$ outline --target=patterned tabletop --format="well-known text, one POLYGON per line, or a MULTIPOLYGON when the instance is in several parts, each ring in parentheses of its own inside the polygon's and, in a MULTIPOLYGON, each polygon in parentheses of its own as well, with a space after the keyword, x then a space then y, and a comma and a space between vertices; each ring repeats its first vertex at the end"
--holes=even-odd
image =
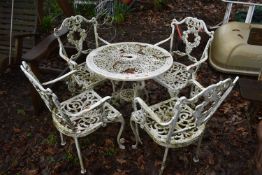
POLYGON ((162 48, 150 44, 135 42, 123 42, 121 43, 116 43, 103 46, 98 48, 94 50, 87 56, 86 61, 87 66, 90 71, 95 73, 101 76, 111 80, 126 81, 140 81, 153 78, 167 71, 172 66, 173 62, 172 56, 169 52, 162 48))

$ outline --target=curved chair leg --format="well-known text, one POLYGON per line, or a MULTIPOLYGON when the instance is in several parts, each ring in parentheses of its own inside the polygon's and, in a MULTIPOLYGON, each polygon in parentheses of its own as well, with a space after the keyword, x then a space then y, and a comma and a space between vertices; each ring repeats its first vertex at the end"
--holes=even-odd
POLYGON ((161 168, 159 174, 160 175, 162 175, 165 167, 166 165, 166 160, 168 153, 169 148, 167 147, 166 146, 165 151, 162 163, 161 168))
POLYGON ((71 94, 75 95, 73 94, 77 94, 77 89, 78 91, 77 85, 73 78, 71 78, 67 81, 68 89, 71 93, 71 94))
POLYGON ((64 139, 63 135, 60 131, 59 134, 60 132, 61 145, 62 146, 66 145, 66 143, 64 139))
POLYGON ((140 143, 141 145, 142 143, 141 138, 140 138, 138 124, 136 122, 135 125, 136 132, 138 136, 138 140, 140 143))
POLYGON ((193 160, 195 163, 199 162, 199 155, 200 147, 202 140, 203 136, 203 132, 198 141, 198 143, 195 155, 194 154, 193 160))
POLYGON ((119 121, 121 124, 121 126, 118 133, 117 137, 117 141, 120 149, 125 149, 125 146, 123 145, 124 141, 124 138, 121 138, 122 133, 124 129, 125 123, 123 118, 122 115, 119 119, 119 121))
POLYGON ((77 136, 76 138, 75 136, 74 139, 77 151, 78 157, 80 162, 81 170, 81 174, 85 174, 86 172, 86 168, 85 170, 83 162, 81 152, 79 145, 77 136))
POLYGON ((116 85, 114 81, 112 80, 110 81, 112 85, 113 93, 116 92, 116 85))
POLYGON ((146 101, 150 100, 149 99, 149 94, 146 88, 145 86, 144 91, 146 101))
POLYGON ((135 135, 135 139, 136 143, 133 145, 132 146, 133 149, 136 149, 138 145, 139 141, 142 145, 142 142, 139 135, 137 123, 136 124, 134 121, 130 120, 130 125, 134 135, 135 135), (135 125, 134 127, 134 123, 135 123, 135 125))
POLYGON ((149 95, 148 92, 146 88, 146 84, 144 80, 143 82, 142 80, 141 85, 139 90, 142 92, 143 91, 144 92, 146 101, 150 100, 149 99, 149 95))

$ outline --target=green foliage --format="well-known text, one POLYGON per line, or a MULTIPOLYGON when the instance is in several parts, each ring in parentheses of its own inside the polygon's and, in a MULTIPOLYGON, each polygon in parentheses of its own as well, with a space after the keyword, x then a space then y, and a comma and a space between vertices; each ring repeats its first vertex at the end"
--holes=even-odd
POLYGON ((75 8, 75 13, 78 14, 79 14, 87 18, 90 18, 95 16, 96 15, 95 6, 96 8, 95 4, 81 4, 83 5, 78 5, 76 9, 75 8))
POLYGON ((153 4, 154 2, 154 7, 157 9, 162 9, 165 5, 166 7, 167 1, 168 0, 154 0, 153 4))
POLYGON ((116 23, 120 23, 124 22, 124 21, 126 17, 130 11, 130 10, 129 6, 120 2, 116 1, 114 4, 114 12, 113 21, 116 23))
POLYGON ((117 151, 118 150, 114 148, 111 148, 107 149, 104 153, 104 155, 110 157, 116 155, 117 151))
POLYGON ((25 116, 26 114, 25 110, 23 109, 17 109, 17 111, 16 111, 18 115, 20 115, 25 116))
POLYGON ((52 134, 49 134, 46 140, 46 143, 49 145, 55 145, 57 142, 57 136, 56 138, 55 134, 51 133, 52 134))
POLYGON ((47 159, 48 163, 52 163, 56 162, 55 158, 52 156, 51 156, 47 157, 47 159))
POLYGON ((62 12, 62 11, 58 4, 56 0, 45 0, 44 7, 44 13, 45 15, 55 17, 61 14, 62 12))
POLYGON ((41 27, 42 31, 47 33, 53 30, 54 26, 54 19, 58 16, 62 14, 62 11, 57 2, 58 1, 50 0, 45 0, 44 5, 44 15, 42 20, 41 27))
POLYGON ((78 164, 78 158, 69 151, 67 151, 65 155, 65 160, 74 164, 78 164))
POLYGON ((53 20, 52 16, 44 16, 42 20, 42 24, 41 27, 43 31, 43 32, 47 32, 51 31, 53 22, 53 20))
MULTIPOLYGON (((262 7, 256 7, 256 8, 253 15, 252 22, 255 23, 262 23, 262 7)), ((244 22, 246 17, 247 13, 246 11, 239 11, 237 12, 236 12, 235 16, 235 20, 240 22, 244 22)))
POLYGON ((27 136, 28 138, 32 138, 32 133, 29 132, 28 134, 27 132, 27 136))

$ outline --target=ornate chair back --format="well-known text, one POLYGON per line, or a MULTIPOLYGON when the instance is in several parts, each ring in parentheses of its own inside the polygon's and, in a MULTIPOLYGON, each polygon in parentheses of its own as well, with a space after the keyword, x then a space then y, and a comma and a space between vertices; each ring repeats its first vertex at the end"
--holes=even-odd
POLYGON ((176 103, 174 109, 174 115, 173 120, 170 125, 170 129, 168 134, 167 141, 168 142, 170 141, 172 134, 185 132, 193 129, 206 123, 216 111, 221 104, 229 94, 236 83, 238 79, 238 77, 237 76, 233 82, 230 78, 229 78, 223 81, 221 81, 216 84, 211 85, 204 89, 198 94, 192 98, 188 99, 185 97, 181 97, 176 103), (177 120, 182 116, 183 118, 183 113, 180 112, 189 108, 185 107, 188 106, 193 110, 191 111, 187 111, 189 114, 193 116, 195 121, 196 125, 192 126, 188 126, 183 129, 184 130, 179 131, 175 131, 174 129, 176 125, 177 120))
POLYGON ((97 30, 97 26, 98 24, 96 18, 93 18, 89 20, 80 15, 75 15, 77 16, 72 16, 64 20, 61 25, 59 29, 54 29, 54 34, 57 38, 59 43, 60 50, 59 51, 60 56, 68 63, 70 68, 73 68, 75 64, 76 65, 75 61, 82 55, 80 54, 85 54, 89 53, 91 49, 90 49, 92 46, 89 45, 88 41, 93 41, 93 39, 95 43, 95 47, 93 48, 92 49, 96 48, 99 46, 99 40, 107 44, 109 43, 107 42, 98 36, 97 30), (58 32, 64 29, 68 29, 68 32, 66 36, 66 43, 63 43, 62 40, 58 34, 58 32), (68 53, 64 44, 67 44, 69 45, 68 50, 75 50, 76 53, 70 55, 69 57, 69 51, 68 53), (92 36, 87 36, 92 30, 94 34, 92 38, 92 36))
POLYGON ((57 96, 53 93, 51 89, 47 88, 45 89, 41 84, 32 71, 30 67, 27 63, 23 61, 20 67, 23 72, 30 82, 34 87, 39 94, 42 99, 49 110, 52 114, 55 111, 60 112, 58 113, 62 116, 62 120, 64 120, 68 125, 72 127, 73 125, 69 118, 62 112, 60 103, 58 100, 57 96))
POLYGON ((189 60, 195 63, 199 62, 199 61, 208 57, 208 49, 213 39, 213 32, 209 32, 204 21, 196 18, 191 17, 187 17, 182 20, 178 22, 175 18, 171 23, 172 30, 170 38, 170 52, 174 53, 181 56, 187 56, 189 60), (174 50, 173 46, 175 34, 175 30, 177 33, 178 39, 182 41, 185 46, 184 51, 180 51, 183 49, 174 50), (195 49, 199 49, 199 48, 204 45, 204 48, 199 50, 203 50, 202 55, 198 59, 193 53, 195 49), (208 38, 207 42, 204 41, 204 38, 208 38))

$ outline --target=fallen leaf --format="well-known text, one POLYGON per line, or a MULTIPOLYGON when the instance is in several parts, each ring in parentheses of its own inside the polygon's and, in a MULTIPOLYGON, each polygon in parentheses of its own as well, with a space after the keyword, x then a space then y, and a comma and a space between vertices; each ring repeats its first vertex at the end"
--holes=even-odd
POLYGON ((19 128, 13 128, 13 131, 16 133, 21 133, 21 129, 19 128))
POLYGON ((127 163, 127 161, 123 159, 119 159, 121 158, 117 159, 116 158, 117 162, 119 162, 122 166, 122 164, 127 163))
POLYGON ((57 150, 53 147, 48 147, 44 152, 49 155, 53 155, 56 154, 57 150))
POLYGON ((106 147, 110 147, 114 146, 114 144, 112 140, 110 139, 106 139, 105 141, 105 145, 106 147))
POLYGON ((27 170, 25 171, 25 175, 37 175, 38 174, 38 170, 36 169, 32 170, 27 170))

